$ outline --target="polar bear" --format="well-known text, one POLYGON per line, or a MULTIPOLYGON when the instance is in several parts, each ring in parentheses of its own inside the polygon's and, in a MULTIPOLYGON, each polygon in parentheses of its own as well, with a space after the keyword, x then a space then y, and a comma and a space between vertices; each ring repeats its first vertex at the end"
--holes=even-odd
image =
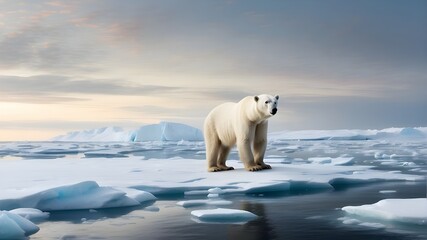
POLYGON ((277 113, 279 95, 274 96, 264 94, 256 96, 247 96, 237 103, 225 103, 216 107, 209 113, 204 122, 204 136, 206 147, 206 156, 208 164, 208 171, 213 172, 235 169, 226 165, 226 160, 231 148, 235 145, 237 145, 240 159, 244 164, 245 169, 249 171, 256 171, 264 169, 271 169, 271 166, 264 163, 263 160, 267 143, 267 137, 268 119, 277 113))

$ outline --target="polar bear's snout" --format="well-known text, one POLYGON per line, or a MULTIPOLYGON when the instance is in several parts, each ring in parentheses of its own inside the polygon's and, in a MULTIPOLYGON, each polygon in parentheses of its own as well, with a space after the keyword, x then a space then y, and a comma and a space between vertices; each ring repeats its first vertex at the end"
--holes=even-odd
POLYGON ((275 115, 277 112, 277 108, 273 108, 271 112, 272 115, 275 115))

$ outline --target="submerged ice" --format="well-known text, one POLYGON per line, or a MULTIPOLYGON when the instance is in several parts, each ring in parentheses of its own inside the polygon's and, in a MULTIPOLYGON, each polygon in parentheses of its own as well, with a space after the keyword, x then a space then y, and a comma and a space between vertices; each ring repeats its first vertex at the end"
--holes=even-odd
POLYGON ((17 214, 11 212, 5 211, 0 211, 0 239, 23 239, 27 236, 34 234, 39 231, 39 227, 27 219, 17 214))

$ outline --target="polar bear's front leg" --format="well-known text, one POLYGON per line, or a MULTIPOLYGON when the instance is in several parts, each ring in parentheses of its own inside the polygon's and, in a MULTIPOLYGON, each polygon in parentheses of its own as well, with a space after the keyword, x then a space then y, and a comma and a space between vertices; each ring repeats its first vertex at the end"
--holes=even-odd
POLYGON ((237 142, 237 146, 239 154, 239 156, 244 165, 246 170, 251 171, 257 171, 262 170, 262 167, 254 163, 254 157, 251 150, 251 142, 249 138, 242 138, 244 139, 239 139, 237 142))
POLYGON ((227 166, 226 163, 227 157, 231 149, 229 149, 231 148, 221 144, 218 155, 217 166, 219 169, 224 171, 229 170, 234 170, 234 168, 232 167, 227 166))
POLYGON ((262 167, 262 169, 271 169, 270 165, 264 163, 264 157, 267 145, 267 135, 268 123, 267 121, 256 126, 255 135, 253 147, 254 151, 254 158, 255 164, 256 164, 262 167))

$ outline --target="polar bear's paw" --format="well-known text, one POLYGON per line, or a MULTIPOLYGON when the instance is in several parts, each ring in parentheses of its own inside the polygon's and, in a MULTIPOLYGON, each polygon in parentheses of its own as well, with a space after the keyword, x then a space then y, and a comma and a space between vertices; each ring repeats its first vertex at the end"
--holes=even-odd
POLYGON ((263 169, 262 166, 258 165, 254 165, 254 166, 247 167, 246 170, 253 172, 254 171, 259 171, 263 169))
POLYGON ((219 166, 209 167, 208 170, 210 172, 217 172, 221 171, 234 170, 234 168, 233 167, 229 167, 224 165, 225 166, 219 166))
POLYGON ((219 165, 218 167, 223 171, 234 170, 234 169, 235 168, 231 167, 224 165, 219 165))
POLYGON ((272 169, 271 165, 270 165, 263 163, 257 166, 261 166, 263 170, 264 169, 272 169))

